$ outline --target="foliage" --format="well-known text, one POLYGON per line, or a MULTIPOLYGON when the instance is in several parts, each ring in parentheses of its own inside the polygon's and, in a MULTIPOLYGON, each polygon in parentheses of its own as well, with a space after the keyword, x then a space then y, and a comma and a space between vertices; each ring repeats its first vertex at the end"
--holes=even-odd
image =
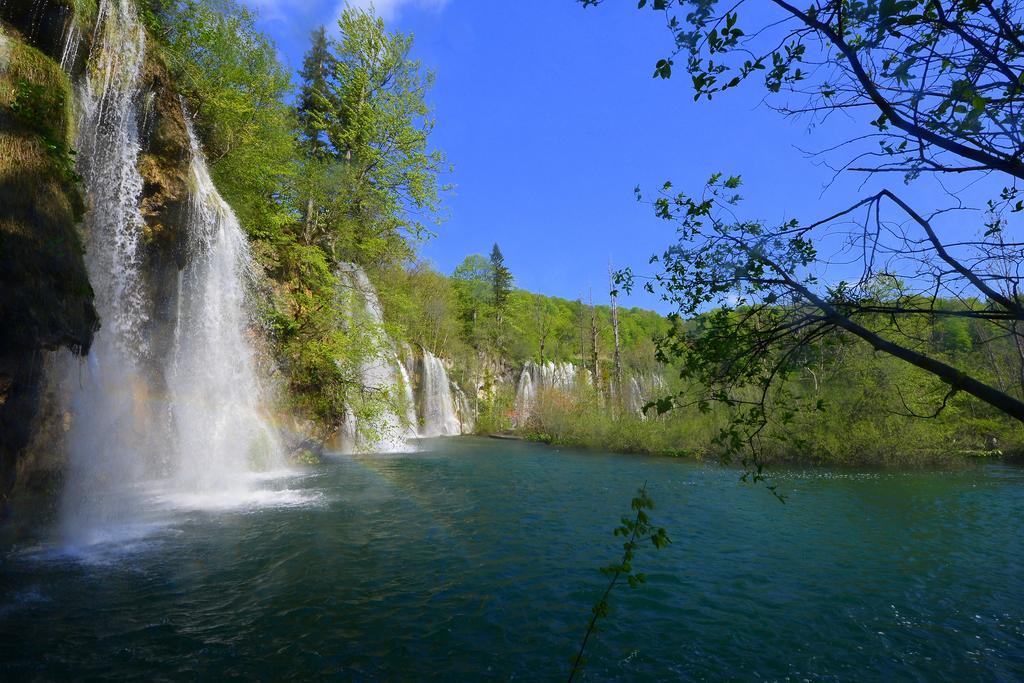
POLYGON ((56 167, 64 183, 73 186, 77 185, 81 180, 75 169, 75 160, 76 152, 69 144, 64 114, 67 108, 64 90, 19 78, 15 85, 9 109, 19 123, 39 136, 56 167))
POLYGON ((235 210, 250 236, 279 244, 293 241, 289 233, 296 212, 288 197, 296 169, 297 152, 294 138, 295 118, 286 102, 291 93, 290 75, 277 59, 275 47, 256 27, 254 12, 230 0, 219 0, 213 3, 196 0, 166 1, 154 10, 160 24, 159 34, 164 55, 193 114, 218 188, 235 210))
MULTIPOLYGON (((774 425, 762 433, 757 452, 762 465, 789 463, 852 466, 888 466, 955 465, 974 453, 1019 454, 1024 444, 1024 428, 962 395, 951 398, 942 413, 933 417, 935 406, 949 389, 929 375, 891 356, 878 354, 840 332, 821 339, 807 349, 787 381, 787 389, 796 405, 802 405, 786 426, 774 425)), ((518 431, 528 439, 559 445, 714 460, 729 458, 728 444, 721 444, 720 435, 733 422, 735 408, 711 401, 702 410, 695 400, 706 390, 699 381, 671 380, 659 396, 670 397, 675 408, 659 415, 653 404, 644 415, 618 410, 598 392, 588 388, 569 396, 557 391, 540 391, 528 423, 518 431)), ((1005 341, 1001 346, 986 346, 993 352, 971 355, 968 369, 1008 387, 1019 380, 1004 372, 1017 350, 1005 341)), ((929 341, 940 355, 949 342, 942 332, 929 341)), ((973 340, 982 329, 972 324, 969 335, 973 340)), ((737 396, 755 399, 752 388, 737 396)), ((749 453, 733 453, 741 460, 749 453)), ((770 403, 769 411, 780 407, 770 403)))
POLYGON ((416 243, 430 235, 426 224, 440 220, 440 174, 444 165, 444 154, 430 148, 429 138, 434 126, 426 98, 434 77, 410 56, 412 36, 387 31, 382 20, 369 12, 346 7, 339 18, 339 39, 328 40, 321 31, 316 32, 303 69, 303 86, 299 112, 303 127, 303 140, 310 158, 306 171, 314 178, 330 179, 304 187, 307 201, 306 242, 323 246, 332 256, 371 265, 384 266, 411 259, 416 243))
POLYGON ((304 58, 303 68, 300 72, 302 87, 297 110, 301 126, 302 142, 312 158, 317 159, 323 157, 330 142, 325 137, 323 116, 321 112, 330 107, 328 79, 334 67, 334 60, 325 27, 321 26, 311 34, 311 45, 304 58))
POLYGON ((495 242, 490 257, 490 273, 492 281, 492 298, 495 309, 500 313, 505 311, 513 285, 513 276, 505 264, 504 256, 501 251, 499 245, 495 242))
MULTIPOLYGON (((538 362, 556 361, 581 362, 580 328, 584 318, 589 321, 589 313, 581 303, 532 293, 519 289, 510 289, 499 326, 494 294, 495 275, 491 261, 482 255, 470 255, 453 271, 452 280, 456 293, 462 333, 467 344, 479 353, 501 356, 511 364, 520 366, 527 360, 538 362)), ((664 317, 654 312, 637 308, 620 309, 620 332, 626 357, 626 365, 639 371, 651 371, 657 366, 654 356, 654 338, 664 333, 668 327, 664 317)), ((596 306, 602 348, 612 348, 611 313, 609 306, 596 306)))
POLYGON ((598 620, 607 617, 610 613, 609 596, 621 580, 625 579, 630 587, 635 589, 646 583, 646 575, 634 570, 633 563, 637 552, 647 541, 656 549, 661 549, 672 543, 665 529, 654 526, 646 510, 654 509, 654 501, 647 492, 646 482, 631 503, 631 508, 636 515, 621 517, 621 525, 614 530, 614 536, 626 538, 623 544, 623 554, 619 562, 606 566, 600 570, 611 579, 599 602, 592 608, 592 616, 569 676, 571 682, 585 663, 584 655, 589 639, 596 629, 598 620))
MULTIPOLYGON (((1020 111, 1024 101, 1022 34, 1018 5, 952 1, 914 0, 893 3, 813 2, 805 9, 776 0, 777 15, 744 22, 747 2, 725 6, 713 0, 660 0, 649 5, 666 18, 675 50, 655 65, 655 77, 669 78, 682 54, 697 100, 710 99, 760 74, 766 91, 792 96, 776 109, 820 121, 837 112, 847 113, 868 132, 832 149, 848 150, 853 157, 838 167, 838 172, 901 173, 907 182, 948 173, 1002 175, 996 182, 1008 185, 988 204, 985 219, 972 225, 979 237, 969 237, 962 223, 973 219, 962 211, 956 239, 940 239, 943 210, 919 211, 890 189, 850 202, 849 208, 822 220, 773 223, 740 217, 739 177, 713 176, 702 193, 676 192, 668 182, 652 203, 656 214, 674 224, 679 241, 654 260, 663 270, 647 287, 661 292, 691 324, 675 326, 658 348, 661 359, 678 363, 682 378, 697 388, 694 397, 675 396, 656 405, 660 412, 688 406, 707 411, 714 402, 730 409, 732 416, 716 443, 725 454, 743 454, 753 477, 760 478, 765 441, 788 441, 792 450, 809 447, 796 425, 820 421, 825 402, 796 388, 814 353, 829 356, 855 339, 921 370, 909 399, 900 384, 890 385, 907 415, 935 420, 959 406, 962 393, 983 403, 971 409, 998 419, 999 413, 1024 421, 1021 391, 988 372, 979 352, 1005 354, 1005 339, 1019 339, 1018 324, 1024 315, 1018 294, 1020 247, 1009 235, 1010 216, 1021 209, 1014 182, 1023 177, 1020 111), (833 283, 819 278, 829 265, 854 273, 853 281, 833 283), (975 356, 962 353, 969 341, 967 322, 976 328, 975 356), (834 257, 822 257, 823 244, 834 257)), ((628 288, 633 282, 628 270, 619 279, 628 288)), ((872 392, 883 392, 883 382, 870 385, 872 392)), ((600 0, 580 0, 586 7, 600 0)))

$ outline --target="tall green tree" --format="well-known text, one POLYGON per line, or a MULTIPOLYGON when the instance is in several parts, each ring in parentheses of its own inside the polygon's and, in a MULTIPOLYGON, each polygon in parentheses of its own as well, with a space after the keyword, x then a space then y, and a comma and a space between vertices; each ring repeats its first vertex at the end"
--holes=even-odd
POLYGON ((338 22, 339 36, 330 46, 332 54, 324 99, 330 105, 322 114, 323 129, 335 159, 340 165, 338 192, 334 195, 331 210, 333 223, 329 240, 331 252, 367 263, 387 263, 412 257, 412 245, 432 234, 426 225, 440 221, 440 175, 444 169, 444 155, 430 146, 429 138, 435 124, 425 98, 435 79, 410 54, 413 42, 411 35, 387 32, 383 20, 368 11, 349 7, 343 10, 338 22))
POLYGON ((491 262, 482 255, 475 254, 466 257, 453 273, 452 277, 460 304, 460 315, 467 340, 478 349, 483 342, 482 321, 488 317, 491 306, 493 281, 491 262))
POLYGON ((506 267, 504 257, 499 245, 494 243, 490 257, 490 268, 492 281, 492 297, 496 309, 500 316, 507 306, 512 289, 514 280, 510 270, 506 267))
POLYGON ((302 146, 305 156, 299 182, 300 193, 306 198, 303 242, 309 246, 320 232, 321 214, 320 208, 331 192, 332 178, 330 159, 329 141, 326 135, 326 120, 333 107, 330 98, 329 79, 333 69, 333 59, 325 27, 321 26, 311 33, 311 45, 304 58, 303 67, 300 74, 302 84, 297 109, 302 146))
POLYGON ((326 119, 333 107, 330 98, 329 79, 333 70, 333 60, 325 26, 320 26, 311 33, 311 45, 304 58, 303 67, 299 74, 302 85, 297 109, 298 117, 301 126, 302 140, 306 151, 312 158, 319 158, 325 155, 329 142, 326 137, 326 119))

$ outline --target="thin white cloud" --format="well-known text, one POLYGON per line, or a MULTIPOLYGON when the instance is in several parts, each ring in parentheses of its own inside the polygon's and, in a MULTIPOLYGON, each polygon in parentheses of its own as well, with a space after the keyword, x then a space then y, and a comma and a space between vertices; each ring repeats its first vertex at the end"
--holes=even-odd
POLYGON ((372 6, 377 15, 386 21, 397 18, 402 12, 408 9, 418 9, 432 11, 440 11, 450 0, 344 0, 338 7, 338 15, 345 6, 368 9, 372 6))

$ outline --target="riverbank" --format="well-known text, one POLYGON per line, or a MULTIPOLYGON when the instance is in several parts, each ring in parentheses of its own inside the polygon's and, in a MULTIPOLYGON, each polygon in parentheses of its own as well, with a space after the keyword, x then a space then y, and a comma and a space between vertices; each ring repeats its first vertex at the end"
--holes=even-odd
MULTIPOLYGON (((1012 465, 1024 463, 1024 446, 1011 431, 1003 447, 979 448, 972 441, 966 444, 946 443, 934 438, 915 440, 910 433, 905 438, 895 432, 870 442, 853 434, 847 441, 817 438, 813 431, 804 431, 807 436, 801 443, 763 441, 760 455, 764 465, 891 469, 933 467, 956 467, 982 461, 1012 465)), ((704 421, 683 421, 682 425, 662 420, 647 421, 629 417, 619 419, 593 420, 578 414, 574 420, 561 419, 539 426, 534 425, 514 432, 515 438, 548 445, 632 454, 689 459, 700 462, 723 462, 723 451, 715 441, 719 422, 704 421)), ((913 427, 928 428, 924 423, 913 427)))

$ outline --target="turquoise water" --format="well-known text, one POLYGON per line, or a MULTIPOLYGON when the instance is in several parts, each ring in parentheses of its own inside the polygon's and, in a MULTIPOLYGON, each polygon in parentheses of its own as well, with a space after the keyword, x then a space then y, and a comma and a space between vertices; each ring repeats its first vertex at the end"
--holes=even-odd
POLYGON ((740 485, 735 472, 675 460, 564 451, 522 443, 464 439, 427 442, 424 453, 344 458, 261 484, 262 495, 213 507, 166 500, 97 547, 71 548, 51 543, 43 532, 7 529, 0 568, 0 678, 254 678, 563 680, 604 581, 597 568, 614 560, 619 549, 610 532, 645 479, 658 505, 652 516, 675 540, 669 550, 641 552, 636 565, 648 574, 648 586, 613 594, 613 617, 592 643, 586 680, 1016 680, 1024 675, 1024 470, 995 466, 939 473, 780 472, 777 480, 790 499, 782 506, 764 490, 740 485))

